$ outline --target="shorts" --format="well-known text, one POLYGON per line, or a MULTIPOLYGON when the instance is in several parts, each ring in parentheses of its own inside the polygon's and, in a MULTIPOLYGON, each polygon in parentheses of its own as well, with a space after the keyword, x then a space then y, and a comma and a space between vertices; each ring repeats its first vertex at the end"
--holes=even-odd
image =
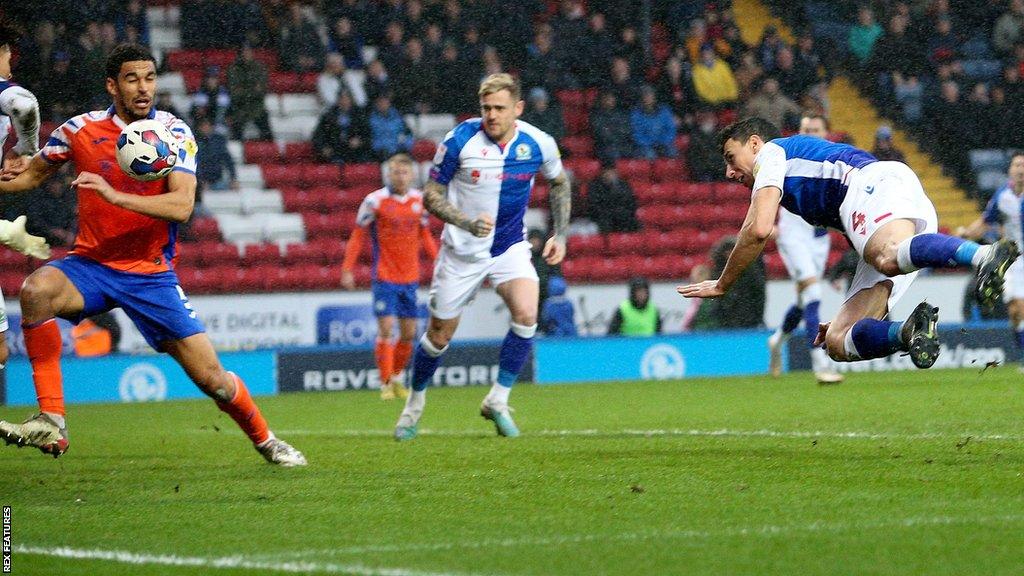
POLYGON ((890 311, 916 278, 918 271, 889 278, 862 260, 867 242, 879 228, 896 219, 909 219, 916 223, 916 234, 937 232, 937 214, 931 201, 925 193, 917 176, 908 166, 900 162, 880 161, 866 166, 851 178, 846 196, 840 208, 840 215, 846 234, 854 248, 862 257, 847 294, 848 299, 861 290, 868 289, 883 281, 892 281, 892 288, 888 302, 890 311))
POLYGON ((1005 285, 1003 295, 1004 302, 1008 303, 1014 300, 1024 300, 1024 259, 1018 257, 1007 270, 1005 277, 1005 285))
POLYGON ((374 282, 372 288, 374 313, 376 317, 395 316, 402 318, 417 318, 417 294, 418 282, 400 284, 385 282, 374 282))
POLYGON ((119 306, 132 321, 150 346, 157 350, 162 342, 170 340, 180 340, 205 331, 190 301, 178 283, 178 279, 174 271, 151 274, 139 274, 115 270, 90 259, 73 255, 47 264, 61 270, 82 295, 85 303, 83 310, 75 316, 67 318, 76 324, 89 317, 119 306))
POLYGON ((510 246, 502 255, 481 260, 465 260, 453 254, 447 246, 442 246, 437 258, 430 292, 429 309, 434 317, 443 320, 453 319, 460 316, 464 308, 472 302, 484 281, 489 279, 492 285, 496 287, 510 280, 522 278, 539 282, 538 276, 531 260, 531 250, 529 242, 523 241, 510 246))
POLYGON ((831 240, 829 235, 816 236, 816 228, 788 210, 780 207, 776 241, 779 253, 791 279, 799 281, 815 278, 820 279, 824 274, 830 248, 831 240))
POLYGON ((9 327, 9 323, 7 315, 6 310, 5 302, 3 296, 2 291, 0 291, 0 332, 4 332, 8 331, 9 327))

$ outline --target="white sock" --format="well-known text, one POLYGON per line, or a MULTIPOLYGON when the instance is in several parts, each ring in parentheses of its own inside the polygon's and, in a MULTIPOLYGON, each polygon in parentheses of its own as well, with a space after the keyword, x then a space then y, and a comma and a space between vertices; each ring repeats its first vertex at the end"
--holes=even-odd
POLYGON ((987 258, 992 250, 994 249, 994 245, 982 245, 975 253, 972 258, 972 266, 976 268, 979 266, 983 259, 987 258))
POLYGON ((413 415, 418 420, 424 409, 426 401, 426 390, 419 391, 411 390, 402 413, 413 415))
POLYGON ((511 390, 511 387, 506 387, 496 383, 494 383, 486 398, 496 402, 504 404, 508 403, 511 390))
POLYGON ((900 272, 907 273, 920 269, 912 263, 910 251, 910 247, 913 237, 903 240, 897 247, 897 262, 900 272))
POLYGON ((58 427, 62 429, 66 428, 65 416, 54 413, 48 413, 48 412, 44 414, 46 414, 58 427))
POLYGON ((844 341, 844 347, 846 356, 849 361, 854 361, 862 359, 854 343, 851 329, 847 331, 844 341))

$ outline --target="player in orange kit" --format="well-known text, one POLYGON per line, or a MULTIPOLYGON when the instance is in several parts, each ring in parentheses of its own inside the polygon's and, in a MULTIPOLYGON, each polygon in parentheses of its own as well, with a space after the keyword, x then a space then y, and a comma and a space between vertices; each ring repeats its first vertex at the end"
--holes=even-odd
POLYGON ((411 357, 417 326, 417 292, 419 276, 419 260, 421 244, 431 259, 437 258, 437 246, 428 227, 428 214, 423 208, 421 191, 411 188, 414 163, 407 154, 397 154, 388 160, 388 186, 371 193, 363 200, 357 215, 357 227, 348 241, 342 271, 342 286, 350 290, 355 288, 353 269, 366 237, 370 237, 373 250, 373 308, 378 321, 378 334, 375 347, 375 356, 380 375, 382 399, 406 398, 408 394, 399 376, 411 357), (396 316, 399 324, 399 339, 394 343, 393 332, 396 316))
POLYGON ((75 116, 56 129, 42 150, 33 157, 27 169, 11 181, 0 181, 0 192, 17 192, 36 188, 66 162, 73 162, 77 174, 79 232, 70 255, 37 269, 26 279, 20 294, 25 345, 32 366, 40 413, 19 424, 0 421, 0 437, 9 444, 33 446, 57 458, 68 449, 60 360, 62 340, 54 317, 78 321, 120 306, 154 349, 171 354, 197 386, 240 426, 266 461, 283 466, 306 465, 304 455, 273 435, 241 378, 223 368, 173 269, 178 224, 188 220, 193 210, 196 186, 196 143, 188 126, 173 115, 153 108, 156 85, 155 60, 146 47, 123 43, 112 50, 106 61, 106 88, 114 103, 109 109, 75 116), (181 144, 177 166, 166 178, 146 183, 132 179, 118 168, 115 144, 124 125, 146 117, 164 123, 181 144))

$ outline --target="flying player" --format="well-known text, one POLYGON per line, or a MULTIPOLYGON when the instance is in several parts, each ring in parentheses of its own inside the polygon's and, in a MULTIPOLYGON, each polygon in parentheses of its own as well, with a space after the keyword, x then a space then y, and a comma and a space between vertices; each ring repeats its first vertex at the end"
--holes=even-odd
MULTIPOLYGON (((830 237, 826 228, 813 226, 784 208, 780 206, 775 239, 779 253, 790 277, 795 281, 798 300, 787 309, 782 325, 768 338, 769 354, 769 371, 772 376, 780 376, 782 368, 782 347, 803 320, 805 324, 806 341, 809 347, 813 373, 820 384, 833 384, 842 382, 843 376, 833 368, 825 350, 813 345, 820 321, 819 311, 822 294, 821 279, 824 273, 830 249, 830 237)), ((825 139, 829 131, 828 119, 819 114, 805 114, 800 121, 800 133, 825 139)))
POLYGON ((45 146, 16 179, 0 183, 0 193, 18 192, 37 187, 70 160, 77 171, 79 232, 70 255, 38 269, 26 278, 20 295, 25 346, 30 359, 40 412, 21 424, 0 421, 0 437, 9 444, 33 446, 57 458, 69 448, 60 365, 61 337, 54 317, 60 316, 74 322, 120 306, 154 349, 170 354, 203 392, 213 398, 218 407, 232 417, 267 461, 282 466, 306 465, 304 455, 273 435, 241 378, 223 368, 174 271, 177 225, 188 220, 194 205, 196 182, 196 145, 189 127, 170 113, 155 110, 156 71, 154 58, 146 47, 122 43, 113 49, 106 60, 106 88, 114 103, 110 108, 78 115, 54 130, 45 146), (118 168, 115 144, 124 125, 147 117, 164 123, 180 142, 179 162, 165 179, 149 182, 132 180, 118 168))
POLYGON ((718 297, 727 292, 741 272, 760 254, 772 232, 780 204, 812 225, 827 226, 845 232, 861 259, 844 303, 831 323, 821 325, 814 345, 825 344, 832 360, 855 361, 888 356, 904 350, 918 369, 932 367, 940 351, 936 326, 938 310, 926 302, 920 303, 905 322, 883 320, 923 267, 972 267, 976 270, 979 301, 986 305, 1001 295, 1004 274, 1020 253, 1015 243, 1006 239, 989 247, 937 232, 937 214, 915 174, 903 163, 878 161, 864 150, 803 135, 780 138, 779 129, 764 119, 753 117, 736 122, 721 130, 718 141, 727 165, 726 177, 752 188, 751 204, 733 250, 719 278, 677 288, 684 297, 718 297))
POLYGON ((400 377, 412 353, 417 327, 417 293, 419 277, 419 260, 421 245, 432 261, 437 257, 437 246, 428 226, 428 213, 424 210, 422 192, 412 187, 414 162, 408 154, 397 154, 388 160, 388 185, 367 195, 360 206, 356 218, 357 227, 349 238, 342 267, 341 284, 347 290, 355 289, 355 280, 352 272, 366 237, 370 237, 373 250, 373 308, 379 325, 375 348, 375 357, 380 376, 382 399, 406 398, 408 393, 400 377), (393 342, 393 333, 397 316, 400 336, 393 342))
MULTIPOLYGON (((1022 234, 1024 214, 1022 200, 1024 196, 1024 152, 1016 152, 1011 158, 1008 170, 1008 182, 992 195, 982 215, 968 226, 957 229, 957 235, 971 239, 979 239, 992 228, 1001 227, 1001 236, 1020 244, 1024 241, 1022 234)), ((1018 259, 1007 270, 1007 286, 1003 296, 1008 308, 1009 320, 1018 346, 1024 349, 1024 259, 1018 259)))
POLYGON ((483 282, 488 278, 511 312, 511 326, 500 348, 498 377, 481 405, 481 416, 493 422, 499 436, 516 437, 519 433, 507 406, 511 387, 529 356, 536 330, 539 289, 523 218, 537 172, 548 180, 554 233, 546 242, 542 256, 552 265, 563 261, 570 209, 570 184, 562 166, 556 143, 548 134, 519 119, 524 107, 519 83, 506 73, 487 75, 478 89, 481 117, 464 121, 447 135, 435 156, 429 183, 424 186, 424 206, 446 223, 431 285, 429 305, 431 316, 428 327, 415 351, 411 380, 412 391, 395 428, 396 441, 414 439, 425 404, 425 392, 458 325, 462 310, 472 301, 483 282))

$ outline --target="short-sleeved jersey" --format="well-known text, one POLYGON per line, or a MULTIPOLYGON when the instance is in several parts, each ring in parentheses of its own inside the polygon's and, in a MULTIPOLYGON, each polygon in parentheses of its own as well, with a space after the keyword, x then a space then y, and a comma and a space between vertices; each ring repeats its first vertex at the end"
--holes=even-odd
MULTIPOLYGON (((80 188, 77 193, 79 230, 72 253, 86 257, 117 270, 138 273, 155 273, 170 270, 173 266, 177 236, 177 224, 115 206, 104 200, 93 190, 80 188)), ((100 174, 116 191, 147 196, 168 192, 167 178, 146 182, 132 179, 120 169, 116 159, 116 141, 125 125, 111 106, 108 110, 90 112, 70 119, 53 131, 42 151, 42 158, 53 165, 71 161, 76 172, 88 171, 100 174)), ((148 117, 162 122, 179 141, 179 158, 174 170, 195 174, 197 145, 190 129, 185 123, 171 114, 153 109, 148 117)))
POLYGON ((989 201, 983 214, 984 222, 990 225, 1002 225, 1003 229, 1002 235, 1006 238, 1012 239, 1019 245, 1024 245, 1024 234, 1022 234, 1022 225, 1024 205, 1020 196, 1015 193, 1008 183, 995 192, 989 201))
POLYGON ((363 201, 357 213, 357 225, 368 229, 373 253, 373 277, 376 281, 400 284, 418 282, 420 274, 419 261, 421 242, 421 229, 428 225, 428 215, 423 207, 422 192, 414 188, 401 196, 392 194, 388 188, 383 188, 369 194, 363 201))
POLYGON ((775 139, 765 143, 755 158, 753 171, 754 179, 753 192, 770 185, 782 189, 781 206, 814 225, 843 229, 839 211, 845 197, 851 179, 861 169, 878 160, 869 153, 849 145, 831 142, 814 136, 797 135, 789 137, 775 139))
POLYGON ((540 171, 547 179, 553 179, 563 171, 557 144, 552 137, 526 122, 517 121, 512 139, 503 148, 489 138, 482 128, 481 119, 475 118, 463 122, 446 135, 435 156, 430 179, 448 187, 448 200, 470 218, 487 213, 496 220, 493 235, 481 239, 451 224, 444 226, 442 240, 455 254, 463 258, 479 260, 500 255, 513 245, 524 240, 526 236, 524 217, 536 174, 540 171))

